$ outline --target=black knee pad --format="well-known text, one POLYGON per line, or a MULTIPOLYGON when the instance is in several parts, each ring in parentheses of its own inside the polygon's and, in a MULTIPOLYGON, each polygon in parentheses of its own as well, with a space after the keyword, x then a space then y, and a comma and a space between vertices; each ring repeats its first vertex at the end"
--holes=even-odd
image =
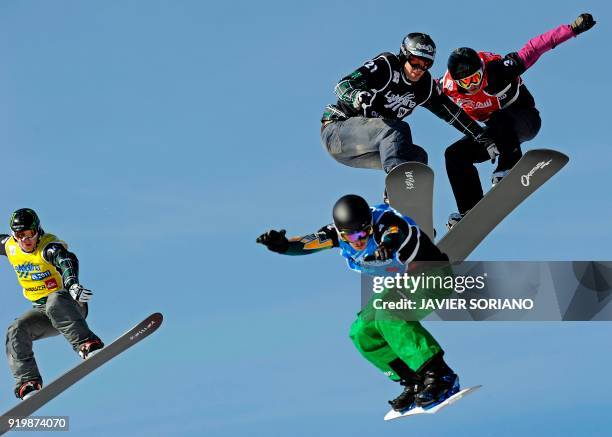
POLYGON ((418 145, 414 144, 413 145, 413 155, 419 159, 415 159, 415 161, 425 163, 423 164, 428 164, 428 154, 426 150, 422 147, 418 145))

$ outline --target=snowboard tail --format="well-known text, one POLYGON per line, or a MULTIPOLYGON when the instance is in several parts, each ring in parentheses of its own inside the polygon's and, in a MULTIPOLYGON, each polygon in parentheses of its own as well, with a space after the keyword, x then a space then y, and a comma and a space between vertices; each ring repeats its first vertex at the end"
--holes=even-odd
POLYGON ((433 197, 434 175, 433 170, 427 165, 417 162, 408 162, 396 166, 386 177, 385 182, 389 205, 404 215, 409 217, 415 221, 421 230, 423 230, 430 238, 433 242, 434 238, 433 217, 432 211, 433 205, 433 197))

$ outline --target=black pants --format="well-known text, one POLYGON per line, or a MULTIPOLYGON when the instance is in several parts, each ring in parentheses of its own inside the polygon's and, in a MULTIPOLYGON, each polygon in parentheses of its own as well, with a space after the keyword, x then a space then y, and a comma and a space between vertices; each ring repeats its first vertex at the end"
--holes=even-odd
MULTIPOLYGON (((500 153, 498 158, 496 171, 508 170, 514 166, 522 156, 520 143, 533 139, 542 127, 538 109, 531 107, 516 107, 512 106, 494 113, 486 123, 485 131, 495 142, 500 153)), ((459 212, 464 214, 477 204, 483 196, 483 191, 475 164, 491 159, 485 147, 477 143, 470 137, 466 136, 448 147, 445 152, 445 158, 447 173, 457 204, 459 212)))

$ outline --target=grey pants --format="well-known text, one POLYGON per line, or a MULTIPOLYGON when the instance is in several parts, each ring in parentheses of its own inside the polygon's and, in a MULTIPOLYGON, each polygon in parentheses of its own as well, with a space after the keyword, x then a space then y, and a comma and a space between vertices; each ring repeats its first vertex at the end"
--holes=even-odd
POLYGON ((376 118, 352 117, 346 120, 334 121, 323 127, 321 134, 322 143, 333 158, 341 163, 352 167, 376 169, 383 169, 388 173, 396 166, 404 162, 415 161, 427 164, 428 158, 426 151, 419 146, 413 144, 410 127, 407 123, 399 120, 376 118))
POLYGON ((33 341, 61 334, 70 342, 74 350, 78 351, 79 346, 88 340, 99 339, 89 328, 85 320, 87 313, 87 305, 77 303, 66 290, 50 293, 45 304, 41 305, 35 305, 33 309, 26 312, 15 320, 8 328, 6 339, 6 350, 9 366, 16 382, 16 390, 18 390, 22 383, 33 380, 42 381, 33 353, 33 341))

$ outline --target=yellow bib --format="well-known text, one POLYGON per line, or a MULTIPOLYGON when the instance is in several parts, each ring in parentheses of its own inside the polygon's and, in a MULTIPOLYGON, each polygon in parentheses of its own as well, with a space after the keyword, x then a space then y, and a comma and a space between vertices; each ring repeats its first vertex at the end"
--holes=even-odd
POLYGON ((58 239, 55 235, 49 234, 44 234, 39 240, 36 249, 30 253, 23 252, 16 241, 13 237, 9 238, 5 244, 5 250, 9 261, 13 267, 17 275, 19 283, 23 288, 23 293, 26 298, 31 301, 35 301, 63 288, 63 283, 61 275, 53 265, 45 260, 42 255, 43 251, 49 243, 54 242, 60 243, 67 248, 67 244, 58 239))

